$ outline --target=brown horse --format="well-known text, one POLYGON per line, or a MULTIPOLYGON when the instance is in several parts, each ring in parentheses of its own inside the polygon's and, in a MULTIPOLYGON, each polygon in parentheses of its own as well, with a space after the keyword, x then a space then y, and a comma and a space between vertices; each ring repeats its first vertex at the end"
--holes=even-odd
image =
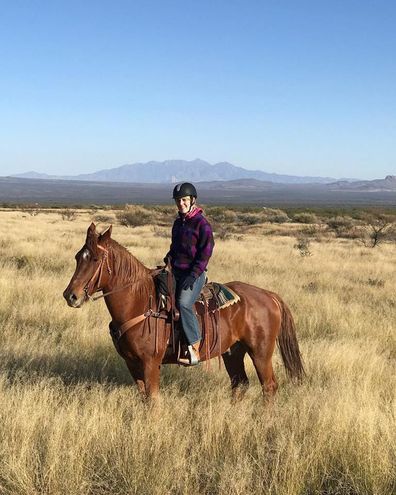
MULTIPOLYGON (((111 238, 111 227, 99 235, 93 222, 88 229, 85 244, 75 257, 77 264, 75 272, 63 295, 70 307, 79 308, 96 292, 103 291, 107 307, 111 315, 113 325, 122 326, 125 322, 129 322, 128 331, 122 334, 117 344, 117 349, 126 362, 127 366, 141 393, 146 397, 153 397, 158 394, 160 369, 161 364, 176 363, 175 356, 168 358, 166 353, 171 331, 171 324, 163 319, 155 318, 147 311, 152 300, 156 301, 155 288, 151 271, 147 268, 123 247, 111 238)), ((293 320, 289 309, 279 296, 272 292, 241 282, 231 282, 226 285, 240 296, 240 302, 220 310, 219 314, 220 348, 211 357, 221 354, 227 371, 231 380, 232 389, 234 394, 247 388, 248 380, 244 365, 244 357, 247 352, 252 360, 262 387, 264 394, 272 394, 278 389, 272 366, 272 356, 277 341, 287 373, 291 378, 301 379, 304 372, 293 320)))

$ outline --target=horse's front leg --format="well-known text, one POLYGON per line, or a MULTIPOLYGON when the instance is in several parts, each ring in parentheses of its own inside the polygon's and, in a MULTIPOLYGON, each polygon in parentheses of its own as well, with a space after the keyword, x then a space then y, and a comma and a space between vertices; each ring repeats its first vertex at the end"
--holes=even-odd
POLYGON ((161 360, 157 358, 150 357, 145 359, 137 359, 133 360, 127 359, 126 363, 131 374, 137 386, 140 393, 144 399, 154 399, 158 397, 159 391, 161 360))
POLYGON ((158 398, 159 392, 161 361, 158 357, 151 357, 143 361, 144 376, 145 394, 147 399, 154 399, 158 398))
POLYGON ((140 394, 141 394, 144 399, 146 396, 146 390, 144 378, 144 370, 142 362, 138 359, 133 360, 125 359, 128 368, 136 384, 140 394))

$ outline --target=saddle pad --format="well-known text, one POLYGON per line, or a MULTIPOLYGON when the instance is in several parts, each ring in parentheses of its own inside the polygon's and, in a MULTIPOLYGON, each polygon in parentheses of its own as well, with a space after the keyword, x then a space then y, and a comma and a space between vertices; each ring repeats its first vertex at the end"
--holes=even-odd
POLYGON ((209 303, 212 301, 218 304, 215 305, 216 309, 221 309, 229 306, 240 301, 239 295, 235 293, 232 289, 225 285, 215 282, 210 282, 204 286, 201 292, 201 299, 198 300, 199 303, 204 304, 204 300, 208 301, 209 306, 213 305, 209 303))

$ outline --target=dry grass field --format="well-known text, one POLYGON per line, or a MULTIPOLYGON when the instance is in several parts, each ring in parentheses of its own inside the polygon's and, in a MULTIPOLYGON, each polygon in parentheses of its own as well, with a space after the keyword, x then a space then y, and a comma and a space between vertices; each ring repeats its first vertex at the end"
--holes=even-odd
MULTIPOLYGON (((256 225, 242 235, 237 232, 223 241, 219 235, 210 267, 209 279, 220 281, 242 280, 278 292, 290 306, 295 318, 307 375, 301 386, 288 382, 278 353, 274 360, 280 390, 273 402, 265 405, 253 366, 247 363, 251 386, 243 401, 231 403, 228 378, 224 369, 208 372, 201 366, 191 369, 166 366, 162 369, 161 400, 154 409, 142 403, 124 364, 115 351, 108 333, 109 316, 102 300, 71 310, 61 296, 74 270, 74 255, 84 242, 86 229, 94 215, 88 210, 77 211, 76 218, 63 218, 59 212, 40 212, 34 215, 21 211, 4 210, 0 212, 2 231, 0 242, 0 355, 0 494, 14 495, 57 494, 166 494, 389 495, 396 493, 396 290, 396 243, 383 243, 373 250, 352 239, 329 237, 310 242, 311 256, 301 256, 294 235, 288 235, 284 223, 277 234, 272 225, 256 225)), ((166 227, 143 226, 129 229, 115 222, 115 213, 106 211, 104 221, 114 219, 113 237, 149 267, 161 262, 169 244, 166 227)))

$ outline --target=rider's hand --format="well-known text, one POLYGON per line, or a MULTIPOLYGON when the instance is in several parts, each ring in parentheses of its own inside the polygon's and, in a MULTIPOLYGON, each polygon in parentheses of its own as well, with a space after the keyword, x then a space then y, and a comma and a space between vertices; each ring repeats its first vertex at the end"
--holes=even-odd
POLYGON ((183 281, 181 285, 181 286, 183 290, 187 290, 189 287, 192 291, 193 288, 194 282, 195 284, 196 278, 192 275, 188 275, 183 281))

